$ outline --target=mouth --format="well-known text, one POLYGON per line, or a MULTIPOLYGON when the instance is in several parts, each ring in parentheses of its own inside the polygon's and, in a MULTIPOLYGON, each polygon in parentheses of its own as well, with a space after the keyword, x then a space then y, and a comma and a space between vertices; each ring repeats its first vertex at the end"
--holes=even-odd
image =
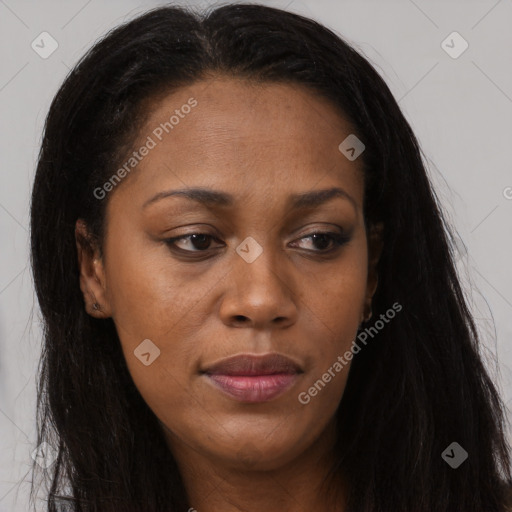
POLYGON ((251 403, 266 402, 276 398, 292 387, 303 372, 302 368, 290 358, 276 353, 264 355, 243 354, 223 359, 201 371, 201 372, 215 388, 231 398, 241 402, 251 403))

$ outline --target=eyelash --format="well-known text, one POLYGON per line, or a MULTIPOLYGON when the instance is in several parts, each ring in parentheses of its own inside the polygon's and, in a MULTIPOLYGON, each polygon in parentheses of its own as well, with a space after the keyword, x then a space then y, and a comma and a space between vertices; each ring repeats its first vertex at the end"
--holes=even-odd
MULTIPOLYGON (((350 241, 350 235, 343 233, 328 231, 315 231, 307 235, 298 238, 299 241, 311 238, 316 235, 327 236, 334 242, 335 246, 330 249, 316 250, 307 250, 305 251, 316 253, 322 255, 326 255, 335 251, 350 241)), ((182 254, 205 253, 211 249, 199 250, 193 250, 195 251, 181 249, 176 247, 175 242, 179 240, 188 239, 194 236, 205 236, 215 241, 220 241, 219 239, 212 235, 200 232, 196 232, 164 240, 165 243, 173 250, 182 254)))

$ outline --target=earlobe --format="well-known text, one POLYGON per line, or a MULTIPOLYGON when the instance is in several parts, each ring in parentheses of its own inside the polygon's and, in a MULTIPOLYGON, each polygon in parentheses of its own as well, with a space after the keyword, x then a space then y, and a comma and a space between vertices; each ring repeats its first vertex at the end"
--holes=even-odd
POLYGON ((110 306, 106 292, 106 279, 103 262, 98 245, 94 239, 88 231, 86 223, 82 219, 78 219, 75 226, 75 239, 77 250, 79 276, 80 288, 83 294, 86 312, 90 315, 96 318, 107 318, 111 316, 110 306))

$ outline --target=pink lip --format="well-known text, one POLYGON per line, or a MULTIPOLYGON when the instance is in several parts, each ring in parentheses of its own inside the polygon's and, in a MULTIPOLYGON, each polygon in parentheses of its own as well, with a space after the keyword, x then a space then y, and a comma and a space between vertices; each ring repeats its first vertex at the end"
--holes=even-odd
POLYGON ((259 355, 243 354, 224 359, 202 371, 209 380, 219 389, 238 401, 254 403, 269 401, 289 389, 296 380, 299 374, 303 372, 299 365, 287 357, 275 354, 259 355))
POLYGON ((238 376, 220 375, 207 375, 207 377, 222 390, 232 397, 240 401, 253 403, 269 401, 281 394, 292 385, 298 374, 279 374, 255 376, 238 376))

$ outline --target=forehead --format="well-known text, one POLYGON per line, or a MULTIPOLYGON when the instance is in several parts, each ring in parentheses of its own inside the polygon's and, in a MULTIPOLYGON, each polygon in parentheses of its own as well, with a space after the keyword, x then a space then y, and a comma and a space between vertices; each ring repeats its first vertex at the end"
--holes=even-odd
POLYGON ((130 174, 127 185, 133 192, 146 197, 164 187, 208 186, 234 192, 257 194, 258 191, 275 196, 285 189, 289 192, 302 192, 318 184, 322 188, 339 185, 352 189, 352 195, 362 196, 362 160, 350 161, 337 149, 341 142, 355 130, 330 101, 299 85, 279 83, 257 83, 243 79, 216 77, 180 88, 155 100, 134 147, 152 146, 130 174))

